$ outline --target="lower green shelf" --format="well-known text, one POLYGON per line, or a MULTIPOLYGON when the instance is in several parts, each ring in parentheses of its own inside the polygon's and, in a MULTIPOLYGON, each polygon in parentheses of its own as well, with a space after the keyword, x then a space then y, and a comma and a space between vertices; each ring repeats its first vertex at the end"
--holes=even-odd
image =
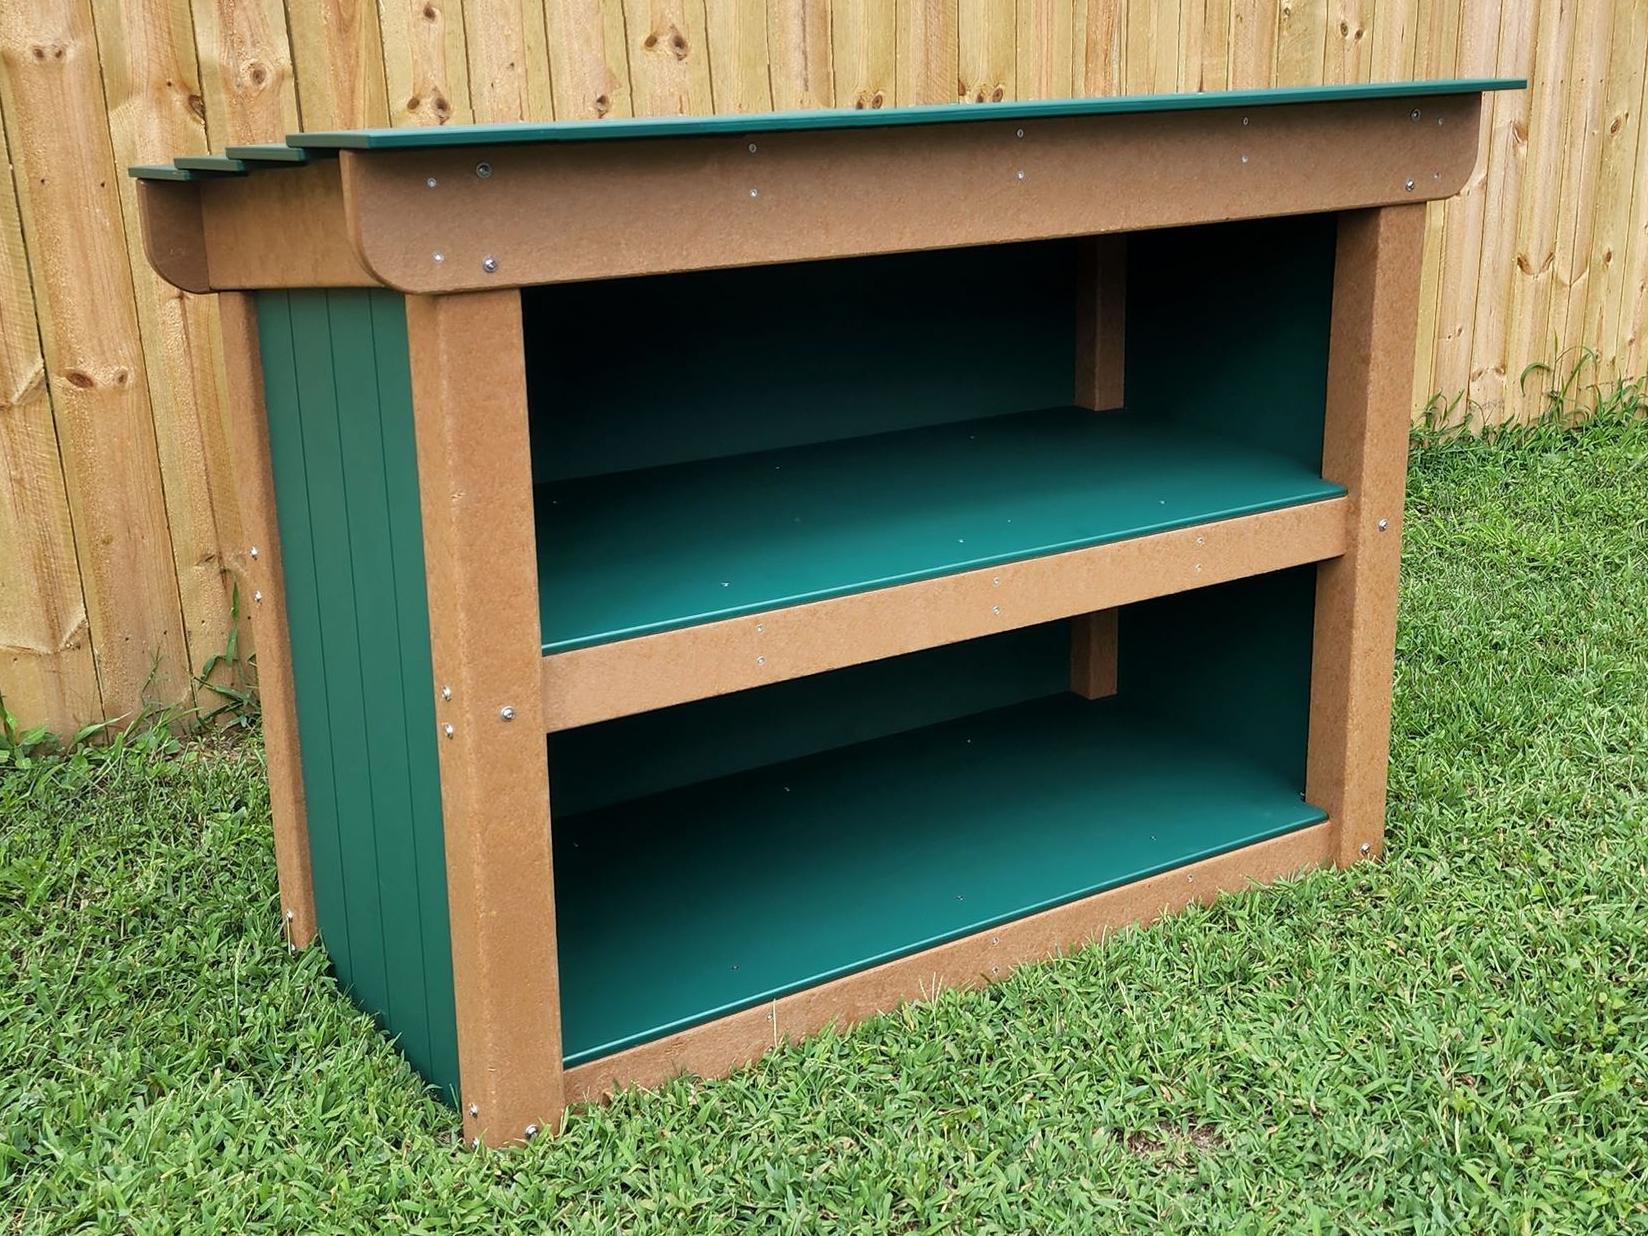
POLYGON ((1096 702, 1060 695, 555 820, 556 909, 565 1060, 574 1065, 856 970, 1199 859, 1322 821, 1326 814, 1302 801, 1297 783, 1192 731, 1168 725, 1113 698, 1096 702))

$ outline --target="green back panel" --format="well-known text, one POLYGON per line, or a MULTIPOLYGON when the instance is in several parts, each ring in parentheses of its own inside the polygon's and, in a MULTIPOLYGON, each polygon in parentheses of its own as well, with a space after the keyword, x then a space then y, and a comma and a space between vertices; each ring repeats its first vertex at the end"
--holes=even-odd
POLYGON ((341 982, 390 1031, 421 1074, 453 1094, 459 1080, 425 582, 404 301, 388 291, 260 292, 258 319, 284 571, 312 868, 321 934, 341 982))
POLYGON ((1278 454, 1319 473, 1321 464, 1337 217, 1322 214, 1142 233, 1129 236, 1125 374, 1127 405, 1195 433, 1236 440, 1278 454))
POLYGON ((535 480, 546 481, 753 452, 1066 404, 1073 393, 1075 268, 1073 243, 1055 241, 525 288, 523 304, 533 422, 535 480))

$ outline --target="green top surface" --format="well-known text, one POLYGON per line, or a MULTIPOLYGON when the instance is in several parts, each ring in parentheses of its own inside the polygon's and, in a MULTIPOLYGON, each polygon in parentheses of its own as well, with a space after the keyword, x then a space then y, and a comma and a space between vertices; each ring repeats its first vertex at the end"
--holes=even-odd
POLYGON ((1149 717, 1114 698, 1093 702, 1061 695, 556 820, 554 831, 558 944, 566 1063, 577 1064, 753 1004, 1086 895, 1323 820, 1325 813, 1302 801, 1297 783, 1194 731, 1149 717))
POLYGON ((223 155, 178 156, 174 161, 176 167, 191 171, 222 175, 244 175, 248 170, 247 164, 242 160, 223 155))
POLYGON ((148 180, 184 182, 199 179, 199 174, 173 165, 132 165, 127 168, 128 175, 135 179, 148 180))
MULTIPOLYGON (((825 109, 769 113, 620 118, 596 120, 345 130, 292 134, 287 139, 287 148, 308 151, 415 149, 437 147, 620 140, 646 138, 731 135, 1020 120, 1031 121, 1084 116, 1220 109, 1371 99, 1398 99, 1524 88, 1524 79, 1482 79, 1368 83, 1271 89, 1021 101, 973 105, 947 104, 875 109, 825 109)), ((190 179, 163 166, 133 166, 129 174, 144 179, 190 179)), ((255 157, 261 164, 281 161, 265 152, 255 157)), ((228 151, 235 159, 244 148, 228 151)))
POLYGON ((307 162, 310 157, 306 151, 291 146, 279 144, 234 145, 227 147, 225 153, 228 157, 248 163, 299 164, 307 162))
POLYGON ((1280 454, 1207 433, 1180 430, 1141 414, 1056 408, 544 485, 535 492, 544 651, 558 652, 1342 495, 1313 469, 1280 454))

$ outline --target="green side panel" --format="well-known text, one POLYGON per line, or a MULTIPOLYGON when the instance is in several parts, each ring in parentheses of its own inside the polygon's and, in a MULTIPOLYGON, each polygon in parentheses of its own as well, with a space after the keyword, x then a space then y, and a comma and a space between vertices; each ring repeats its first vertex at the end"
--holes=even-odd
POLYGON ((1336 231, 1336 217, 1327 214, 1134 234, 1128 238, 1125 398, 1129 408, 1148 412, 1191 432, 1237 441, 1284 457, 1317 472, 1321 464, 1336 231))
POLYGON ((415 1067, 435 1084, 456 1093, 457 1058, 427 610, 403 300, 387 291, 260 292, 258 310, 317 913, 323 939, 343 985, 392 1032, 415 1067))
POLYGON ((1490 90, 1523 88, 1522 79, 1471 79, 1416 82, 1361 83, 1272 89, 1012 102, 979 106, 937 105, 879 109, 827 109, 778 113, 619 119, 563 122, 441 126, 437 128, 387 128, 293 134, 287 138, 291 145, 319 149, 396 149, 491 144, 633 139, 678 136, 743 136, 770 132, 1053 119, 1058 117, 1261 107, 1274 105, 1366 99, 1409 100, 1490 90))
POLYGON ((523 309, 533 421, 534 479, 552 481, 828 441, 1070 403, 1075 351, 1075 250, 1072 242, 1050 242, 545 286, 523 291, 523 309), (879 313, 893 289, 919 289, 919 295, 899 297, 896 320, 879 313), (1001 290, 994 303, 980 304, 982 293, 1001 290))
POLYGON ((895 957, 1101 890, 1322 820, 1324 813, 1302 802, 1296 785, 1217 741, 1128 706, 1124 696, 1091 702, 1066 694, 700 784, 555 822, 557 921, 565 1055, 570 1065, 895 957))
POLYGON ((132 165, 127 168, 128 175, 135 179, 183 182, 199 179, 198 174, 177 166, 168 165, 132 165))
POLYGON ((1061 621, 784 682, 553 734, 549 743, 553 818, 584 812, 610 804, 1043 697, 1065 690, 1069 680, 1069 627, 1061 621))
POLYGON ((187 155, 175 157, 174 162, 176 167, 190 171, 218 175, 244 175, 248 170, 246 163, 238 159, 224 155, 187 155))
MULTIPOLYGON (((1146 409, 1106 415, 1065 407, 539 487, 536 501, 541 603, 545 649, 558 651, 993 565, 1341 495, 1344 489, 1320 479, 1319 462, 1308 464, 1222 433, 1178 430, 1146 409)), ((1318 459, 1322 404, 1313 405, 1318 459)))
POLYGON ((248 164, 293 165, 306 163, 310 156, 306 151, 281 144, 254 144, 250 145, 233 145, 226 148, 225 153, 228 157, 248 164))

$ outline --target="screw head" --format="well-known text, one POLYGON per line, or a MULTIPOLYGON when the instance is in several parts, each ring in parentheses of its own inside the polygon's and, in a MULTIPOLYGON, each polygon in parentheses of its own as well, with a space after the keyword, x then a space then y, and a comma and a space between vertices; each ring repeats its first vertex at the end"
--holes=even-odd
POLYGON ((1417 123, 1421 118, 1421 110, 1415 107, 1410 113, 1410 121, 1417 123))
POLYGON ((1378 521, 1376 526, 1378 531, 1383 532, 1387 531, 1389 527, 1389 520, 1383 518, 1378 521))
POLYGON ((525 1139, 530 1141, 538 1135, 539 1127, 537 1124, 528 1124, 523 1131, 525 1139))
POLYGON ((752 142, 748 144, 748 151, 752 154, 756 153, 758 148, 756 143, 752 142))
POLYGON ((256 545, 250 547, 249 552, 249 556, 254 560, 259 557, 259 549, 256 545))
POLYGON ((1245 127, 1249 125, 1250 121, 1248 116, 1245 115, 1241 117, 1241 124, 1245 127))
POLYGON ((441 696, 443 700, 448 701, 452 700, 452 690, 450 685, 443 685, 441 689, 441 696))
POLYGON ((432 190, 438 187, 438 179, 432 176, 426 179, 426 187, 432 190))
POLYGON ((1371 854, 1371 843, 1367 842, 1362 842, 1359 847, 1360 854, 1365 857, 1371 854))
POLYGON ((1015 137, 1022 139, 1024 136, 1024 130, 1020 127, 1016 132, 1015 137))
POLYGON ((1405 187, 1406 191, 1411 192, 1415 189, 1415 182, 1412 178, 1405 180, 1405 187))
POLYGON ((433 253, 432 258, 433 262, 438 265, 443 264, 445 260, 445 252, 437 251, 433 253))
POLYGON ((254 591, 253 597, 254 603, 262 604, 263 596, 262 592, 260 591, 254 591))
POLYGON ((475 1118, 478 1117, 479 1111, 478 1105, 471 1103, 468 1108, 468 1113, 471 1118, 475 1118))
POLYGON ((1017 171, 1016 178, 1019 181, 1024 181, 1026 178, 1026 174, 1022 169, 1017 171))
POLYGON ((998 604, 992 607, 992 614, 999 616, 1001 612, 1001 608, 998 604))
POLYGON ((476 1151, 480 1150, 481 1142, 479 1137, 474 1137, 470 1143, 471 1150, 476 1151))
POLYGON ((755 663, 759 666, 764 666, 766 663, 766 656, 758 656, 755 663))
POLYGON ((444 736, 449 740, 453 738, 455 733, 455 728, 450 722, 442 726, 444 736))
POLYGON ((515 716, 515 711, 512 706, 507 705, 500 708, 499 715, 501 720, 505 722, 509 722, 513 720, 515 716))
POLYGON ((481 267, 484 272, 490 274, 495 273, 498 269, 499 264, 496 258, 490 255, 482 259, 481 267))
POLYGON ((489 179, 492 175, 492 168, 489 162, 478 162, 475 169, 475 173, 477 177, 484 180, 489 179))
POLYGON ((749 196, 753 199, 759 198, 759 190, 753 187, 749 192, 749 196))
POLYGON ((285 912, 285 917, 287 921, 291 921, 295 919, 295 911, 291 909, 287 909, 285 912))

